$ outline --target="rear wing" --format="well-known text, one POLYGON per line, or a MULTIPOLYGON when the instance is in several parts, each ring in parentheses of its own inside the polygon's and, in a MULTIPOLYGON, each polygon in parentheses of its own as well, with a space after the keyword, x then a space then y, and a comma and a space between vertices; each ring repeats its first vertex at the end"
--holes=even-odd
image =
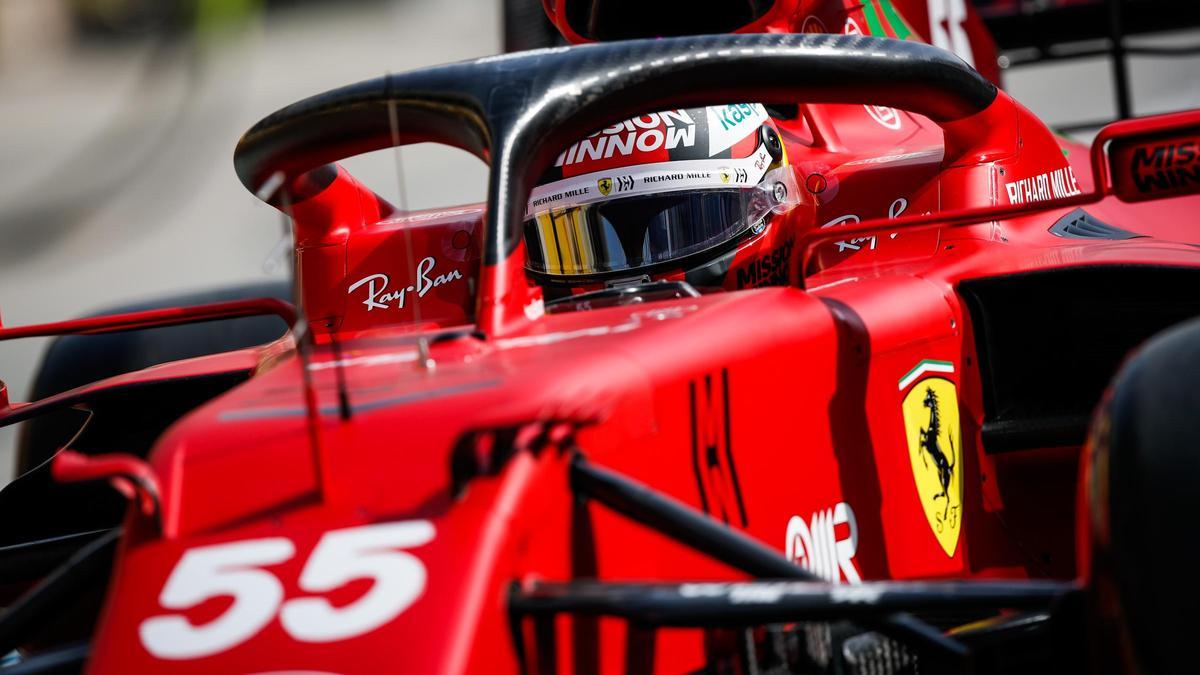
MULTIPOLYGON (((1200 43, 1193 42, 1174 46, 1133 46, 1126 43, 1127 37, 1151 35, 1200 25, 1200 4, 1192 0, 1049 0, 1033 3, 1016 0, 973 0, 1002 53, 999 66, 1006 69, 1053 61, 1059 62, 1108 56, 1112 66, 1112 90, 1118 120, 1128 119, 1134 115, 1127 61, 1131 58, 1181 58, 1200 54, 1200 43)), ((1064 133, 1094 130, 1113 120, 1091 119, 1058 126, 1064 133)))

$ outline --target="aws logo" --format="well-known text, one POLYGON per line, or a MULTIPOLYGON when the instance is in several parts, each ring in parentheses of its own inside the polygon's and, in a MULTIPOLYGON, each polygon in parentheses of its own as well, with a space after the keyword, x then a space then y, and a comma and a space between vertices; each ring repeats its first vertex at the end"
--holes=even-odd
POLYGON ((858 542, 858 529, 853 509, 846 502, 840 502, 831 509, 817 510, 808 521, 798 515, 792 516, 787 527, 785 549, 787 558, 831 583, 861 584, 861 577, 853 562, 858 542))
POLYGON ((954 364, 945 361, 923 360, 899 382, 901 392, 911 386, 902 403, 908 449, 916 490, 928 522, 943 551, 950 557, 955 554, 961 528, 962 512, 962 439, 956 385, 943 377, 921 377, 929 373, 954 373, 954 364))

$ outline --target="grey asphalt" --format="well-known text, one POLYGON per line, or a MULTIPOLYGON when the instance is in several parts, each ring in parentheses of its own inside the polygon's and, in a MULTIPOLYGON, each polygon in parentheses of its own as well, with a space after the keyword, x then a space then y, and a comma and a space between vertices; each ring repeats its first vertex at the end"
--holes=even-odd
MULTIPOLYGON (((239 135, 259 118, 285 104, 332 87, 394 71, 499 52, 499 1, 408 0, 399 2, 329 3, 302 6, 190 55, 140 45, 120 50, 88 50, 42 63, 0 64, 0 237, 0 314, 9 326, 52 321, 138 298, 265 278, 264 259, 280 236, 278 215, 246 193, 233 174, 230 155, 239 135)), ((1095 60, 1027 67, 1008 72, 1007 88, 1052 125, 1113 116, 1106 62, 1095 60)), ((445 148, 416 147, 404 150, 405 195, 411 208, 465 203, 482 199, 487 171, 476 158, 445 148)), ((1200 106, 1200 57, 1169 61, 1138 59, 1131 65, 1138 114, 1200 106)), ((24 399, 44 341, 28 340, 0 344, 0 378, 8 383, 14 400, 24 399)), ((351 171, 388 198, 399 198, 393 154, 378 153, 348 161, 351 171)), ((14 429, 0 430, 0 486, 9 480, 14 429)), ((1199 39, 1193 32, 1159 40, 1199 39)))

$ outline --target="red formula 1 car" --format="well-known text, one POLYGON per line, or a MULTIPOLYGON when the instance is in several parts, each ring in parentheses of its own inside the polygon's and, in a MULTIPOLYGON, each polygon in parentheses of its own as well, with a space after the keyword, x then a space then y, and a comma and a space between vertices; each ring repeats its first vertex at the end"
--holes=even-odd
POLYGON ((1144 341, 1199 314, 1200 112, 1120 122, 1103 130, 1090 150, 1055 136, 1036 117, 959 59, 927 44, 868 36, 784 33, 621 41, 493 57, 362 82, 282 108, 247 132, 234 155, 241 182, 294 221, 297 303, 241 299, 0 330, 0 339, 152 329, 259 315, 279 316, 292 330, 267 344, 165 363, 17 404, 0 394, 0 425, 86 411, 82 425, 59 416, 56 452, 0 493, 7 545, 0 549, 0 649, 9 671, 122 673, 627 672, 1185 672, 1198 595, 1185 580, 1198 555, 1188 527, 1198 481, 1200 331, 1193 323, 1144 341), (399 212, 335 163, 358 153, 429 140, 468 149, 491 165, 487 204, 424 212, 399 212), (1131 351, 1138 348, 1098 410, 1102 395, 1131 351), (648 223, 630 246, 629 223, 648 223))

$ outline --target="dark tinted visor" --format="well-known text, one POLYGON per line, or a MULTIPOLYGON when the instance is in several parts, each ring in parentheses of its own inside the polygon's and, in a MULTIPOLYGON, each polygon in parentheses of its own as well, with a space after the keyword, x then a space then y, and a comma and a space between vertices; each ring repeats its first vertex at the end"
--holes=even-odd
POLYGON ((732 240, 754 224, 746 221, 752 217, 761 219, 764 209, 754 207, 762 198, 754 188, 742 188, 648 195, 543 212, 524 222, 529 269, 552 275, 592 275, 631 270, 688 256, 732 240))
POLYGON ((692 35, 732 33, 761 18, 773 7, 775 0, 719 0, 715 2, 698 2, 691 0, 569 0, 565 4, 566 21, 574 32, 590 40, 601 41, 692 35))

